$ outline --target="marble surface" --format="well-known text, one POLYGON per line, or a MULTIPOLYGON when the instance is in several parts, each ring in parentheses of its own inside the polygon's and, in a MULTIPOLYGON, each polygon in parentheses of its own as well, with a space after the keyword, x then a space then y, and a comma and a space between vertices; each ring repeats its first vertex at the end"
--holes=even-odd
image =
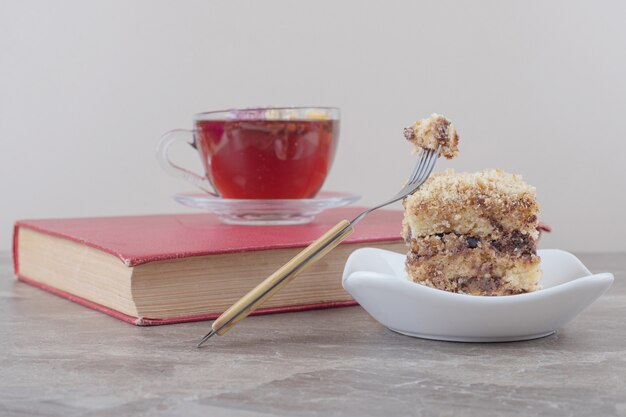
POLYGON ((626 416, 626 254, 585 255, 580 257, 593 272, 613 271, 617 279, 610 291, 555 335, 534 341, 494 344, 464 344, 415 339, 389 332, 366 314, 360 307, 256 317, 245 320, 226 336, 212 339, 206 348, 196 350, 195 343, 208 329, 207 322, 144 328, 135 327, 20 283, 13 276, 9 253, 0 254, 0 416, 242 416, 450 416, 454 415, 479 416, 626 416))

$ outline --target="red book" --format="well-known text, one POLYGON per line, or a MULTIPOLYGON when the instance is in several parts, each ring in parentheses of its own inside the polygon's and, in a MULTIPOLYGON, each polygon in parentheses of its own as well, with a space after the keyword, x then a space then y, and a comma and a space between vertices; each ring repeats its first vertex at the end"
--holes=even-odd
MULTIPOLYGON (((14 240, 14 271, 20 280, 122 320, 138 325, 154 325, 213 319, 306 246, 342 219, 351 219, 364 209, 357 206, 326 211, 309 224, 289 226, 239 226, 222 224, 211 214, 189 214, 61 219, 22 220, 15 223, 14 240)), ((400 235, 402 211, 379 210, 370 214, 358 225, 353 233, 328 255, 305 271, 254 314, 263 314, 352 305, 356 304, 341 286, 341 274, 348 255, 358 247, 373 246, 404 252, 405 248, 400 235)))

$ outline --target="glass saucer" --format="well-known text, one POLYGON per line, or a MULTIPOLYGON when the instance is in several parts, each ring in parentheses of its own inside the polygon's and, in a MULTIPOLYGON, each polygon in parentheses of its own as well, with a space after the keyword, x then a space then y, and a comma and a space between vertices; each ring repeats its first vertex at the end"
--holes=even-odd
POLYGON ((228 224, 247 225, 291 225, 308 223, 319 213, 327 209, 345 206, 360 199, 360 195, 336 192, 320 192, 316 197, 308 199, 276 199, 270 200, 248 199, 230 199, 215 197, 208 194, 198 193, 180 193, 173 196, 176 201, 186 206, 209 211, 217 215, 221 221, 228 224))

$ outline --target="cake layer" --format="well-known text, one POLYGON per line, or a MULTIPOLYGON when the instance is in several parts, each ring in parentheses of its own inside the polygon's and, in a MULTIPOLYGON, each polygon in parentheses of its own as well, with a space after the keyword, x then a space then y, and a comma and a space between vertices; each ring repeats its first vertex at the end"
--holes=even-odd
POLYGON ((404 223, 409 229, 412 237, 420 237, 444 233, 453 233, 495 240, 514 232, 529 236, 533 239, 537 238, 538 210, 535 188, 525 183, 519 175, 510 174, 498 169, 494 169, 473 173, 456 173, 452 170, 434 174, 414 193, 404 199, 405 216, 404 223))
POLYGON ((406 263, 409 279, 414 282, 447 291, 475 295, 495 296, 500 295, 511 295, 534 291, 539 288, 539 282, 542 273, 539 266, 540 258, 535 255, 530 255, 521 257, 506 255, 493 256, 493 249, 476 248, 466 250, 452 254, 443 253, 430 256, 419 256, 411 252, 408 254, 406 263))
POLYGON ((502 235, 499 239, 484 238, 466 235, 458 235, 454 233, 439 234, 423 237, 413 238, 410 234, 410 229, 405 225, 402 234, 413 255, 420 257, 428 257, 441 254, 454 254, 474 249, 490 250, 493 256, 497 256, 501 254, 518 257, 528 257, 536 254, 536 242, 531 236, 516 231, 502 235))

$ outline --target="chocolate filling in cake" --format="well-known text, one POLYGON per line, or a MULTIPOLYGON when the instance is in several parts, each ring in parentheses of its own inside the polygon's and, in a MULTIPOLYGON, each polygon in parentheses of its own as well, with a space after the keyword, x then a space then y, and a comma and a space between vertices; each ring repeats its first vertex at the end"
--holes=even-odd
POLYGON ((409 247, 412 255, 418 258, 425 258, 445 252, 449 254, 453 254, 476 249, 490 248, 498 253, 507 254, 511 256, 531 256, 536 254, 536 241, 528 235, 524 235, 518 231, 514 231, 494 240, 484 239, 478 237, 463 235, 459 235, 455 233, 440 233, 416 239, 405 237, 405 241, 409 247))

